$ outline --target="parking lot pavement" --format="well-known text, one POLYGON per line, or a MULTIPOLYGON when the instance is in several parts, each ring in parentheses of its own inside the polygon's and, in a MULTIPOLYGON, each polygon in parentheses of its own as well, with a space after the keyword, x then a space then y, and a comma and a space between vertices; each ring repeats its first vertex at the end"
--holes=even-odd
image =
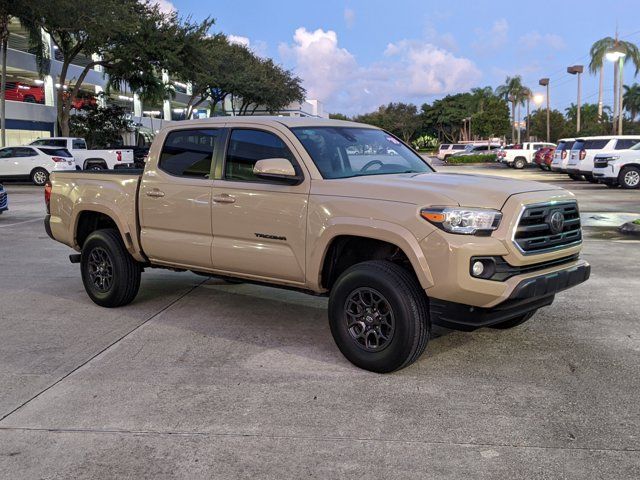
MULTIPOLYGON (((12 211, 0 217, 0 468, 1 478, 456 478, 638 478, 640 474, 640 376, 640 324, 638 316, 640 245, 637 241, 604 239, 588 232, 583 256, 593 264, 592 280, 558 296, 553 306, 541 310, 529 323, 509 331, 485 329, 467 333, 436 329, 424 356, 410 368, 385 376, 358 370, 342 357, 331 339, 326 316, 326 299, 246 284, 232 285, 196 276, 150 269, 143 276, 141 293, 131 306, 113 310, 97 308, 84 294, 78 266, 68 263, 69 249, 48 239, 42 227, 42 192, 34 187, 8 185, 12 211)), ((573 184, 548 176, 542 179, 571 186, 584 206, 623 212, 637 207, 640 193, 573 184)), ((538 173, 509 171, 510 175, 526 178, 538 173)))

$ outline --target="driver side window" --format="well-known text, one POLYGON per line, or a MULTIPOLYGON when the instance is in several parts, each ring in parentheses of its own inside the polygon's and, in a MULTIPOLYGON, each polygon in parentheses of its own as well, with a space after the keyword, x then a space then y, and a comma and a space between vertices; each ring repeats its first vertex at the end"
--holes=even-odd
POLYGON ((0 158, 10 158, 14 156, 13 153, 13 149, 11 148, 5 148, 1 150, 0 151, 0 158))

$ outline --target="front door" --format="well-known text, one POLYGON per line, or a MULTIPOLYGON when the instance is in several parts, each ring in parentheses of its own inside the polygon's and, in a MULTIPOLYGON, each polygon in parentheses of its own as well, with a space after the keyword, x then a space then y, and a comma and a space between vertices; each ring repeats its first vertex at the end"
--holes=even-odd
POLYGON ((230 129, 222 171, 214 182, 212 201, 213 233, 213 264, 216 271, 268 281, 273 280, 296 285, 305 284, 305 250, 307 210, 310 185, 308 174, 294 156, 294 150, 288 139, 269 127, 252 128, 248 127, 230 129), (258 160, 269 158, 288 158, 305 178, 299 185, 293 186, 257 178, 253 173, 253 167, 258 160))
POLYGON ((156 168, 144 171, 140 192, 140 218, 142 247, 149 259, 157 263, 183 266, 187 268, 199 268, 210 269, 212 265, 211 258, 212 235, 211 220, 211 191, 213 183, 211 176, 212 159, 219 143, 220 130, 213 128, 191 128, 170 131, 163 140, 161 152, 153 152, 159 156, 156 168))
POLYGON ((15 148, 4 148, 0 150, 0 177, 8 177, 20 175, 26 175, 21 171, 25 169, 20 167, 20 158, 16 158, 15 153, 15 148))

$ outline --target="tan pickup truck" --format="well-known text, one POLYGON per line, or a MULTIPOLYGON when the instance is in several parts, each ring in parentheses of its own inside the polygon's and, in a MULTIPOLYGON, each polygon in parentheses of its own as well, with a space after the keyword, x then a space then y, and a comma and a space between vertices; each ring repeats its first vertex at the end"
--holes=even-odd
POLYGON ((296 289, 307 293, 329 296, 329 322, 334 339, 344 355, 357 366, 380 373, 401 369, 416 360, 426 347, 432 323, 467 330, 483 327, 511 328, 526 321, 540 308, 551 304, 556 293, 587 280, 591 267, 579 257, 582 236, 578 206, 572 193, 547 184, 490 177, 435 172, 428 162, 391 134, 369 125, 311 118, 235 117, 179 122, 161 131, 152 145, 144 171, 54 173, 45 189, 48 212, 44 225, 50 237, 80 252, 69 257, 81 266, 82 281, 91 300, 104 307, 124 306, 136 298, 143 269, 153 267, 187 270, 206 275, 296 289))

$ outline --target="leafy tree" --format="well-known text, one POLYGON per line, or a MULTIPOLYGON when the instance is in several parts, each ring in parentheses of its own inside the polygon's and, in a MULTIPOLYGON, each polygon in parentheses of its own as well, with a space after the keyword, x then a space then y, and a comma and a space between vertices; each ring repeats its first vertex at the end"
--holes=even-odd
POLYGON ((349 120, 351 119, 347 116, 343 114, 339 113, 330 113, 329 116, 330 119, 343 120, 349 120))
MULTIPOLYGON (((599 80, 598 111, 598 116, 602 118, 603 110, 604 64, 606 53, 614 47, 626 52, 623 62, 626 63, 631 60, 635 67, 635 76, 640 70, 640 51, 634 43, 625 41, 619 41, 616 34, 616 38, 608 37, 603 38, 593 43, 590 50, 590 56, 589 71, 594 74, 598 72, 600 76, 599 80)), ((614 98, 616 98, 618 73, 617 63, 614 63, 614 98)))
MULTIPOLYGON (((33 6, 32 2, 20 0, 0 1, 0 40, 1 62, 0 93, 0 146, 5 146, 6 142, 6 97, 7 63, 7 54, 9 34, 9 25, 12 19, 17 19, 27 31, 29 35, 29 44, 42 51, 42 40, 40 29, 34 24, 33 17, 33 6)), ((45 63, 44 58, 42 58, 40 67, 43 72, 48 69, 49 65, 45 63)))
POLYGON ((636 119, 640 110, 640 85, 635 82, 632 86, 624 85, 623 101, 623 105, 626 110, 630 113, 632 122, 636 119))
POLYGON ((581 128, 580 133, 576 132, 577 112, 577 105, 572 103, 565 110, 567 121, 565 132, 565 136, 573 137, 579 134, 584 136, 589 135, 600 135, 605 134, 610 131, 609 114, 610 110, 609 107, 604 107, 601 119, 598 116, 598 104, 581 104, 581 128))
POLYGON ((70 116, 70 133, 72 136, 84 138, 87 143, 89 148, 102 148, 121 144, 122 140, 121 135, 123 131, 133 131, 133 122, 127 118, 125 108, 116 105, 112 105, 105 107, 101 107, 93 105, 84 105, 80 112, 70 116))
POLYGON ((399 103, 389 103, 388 105, 379 107, 377 111, 367 114, 361 115, 355 118, 355 121, 369 124, 377 126, 401 138, 408 143, 414 136, 420 126, 420 118, 418 115, 416 106, 411 104, 399 103))
MULTIPOLYGON (((546 138, 546 124, 547 118, 546 113, 546 109, 537 109, 531 114, 529 118, 530 134, 539 139, 546 138)), ((550 140, 554 142, 566 135, 567 122, 563 114, 557 110, 550 110, 550 140)))
POLYGON ((37 23, 49 33, 63 59, 58 83, 67 87, 67 94, 59 87, 57 95, 58 120, 62 135, 69 135, 69 119, 73 101, 77 96, 83 82, 90 71, 99 65, 109 76, 110 87, 117 88, 125 82, 136 92, 157 91, 164 89, 159 78, 163 69, 171 71, 181 64, 181 57, 192 36, 203 36, 213 22, 208 19, 199 24, 180 23, 176 13, 163 14, 157 5, 136 0, 85 0, 81 6, 74 0, 58 0, 46 2, 39 2, 37 23), (91 58, 77 78, 68 79, 69 67, 81 55, 91 58))
POLYGON ((472 124, 473 132, 481 137, 488 138, 505 136, 509 130, 509 109, 506 102, 501 98, 492 96, 482 100, 482 109, 476 114, 472 116, 472 124))

